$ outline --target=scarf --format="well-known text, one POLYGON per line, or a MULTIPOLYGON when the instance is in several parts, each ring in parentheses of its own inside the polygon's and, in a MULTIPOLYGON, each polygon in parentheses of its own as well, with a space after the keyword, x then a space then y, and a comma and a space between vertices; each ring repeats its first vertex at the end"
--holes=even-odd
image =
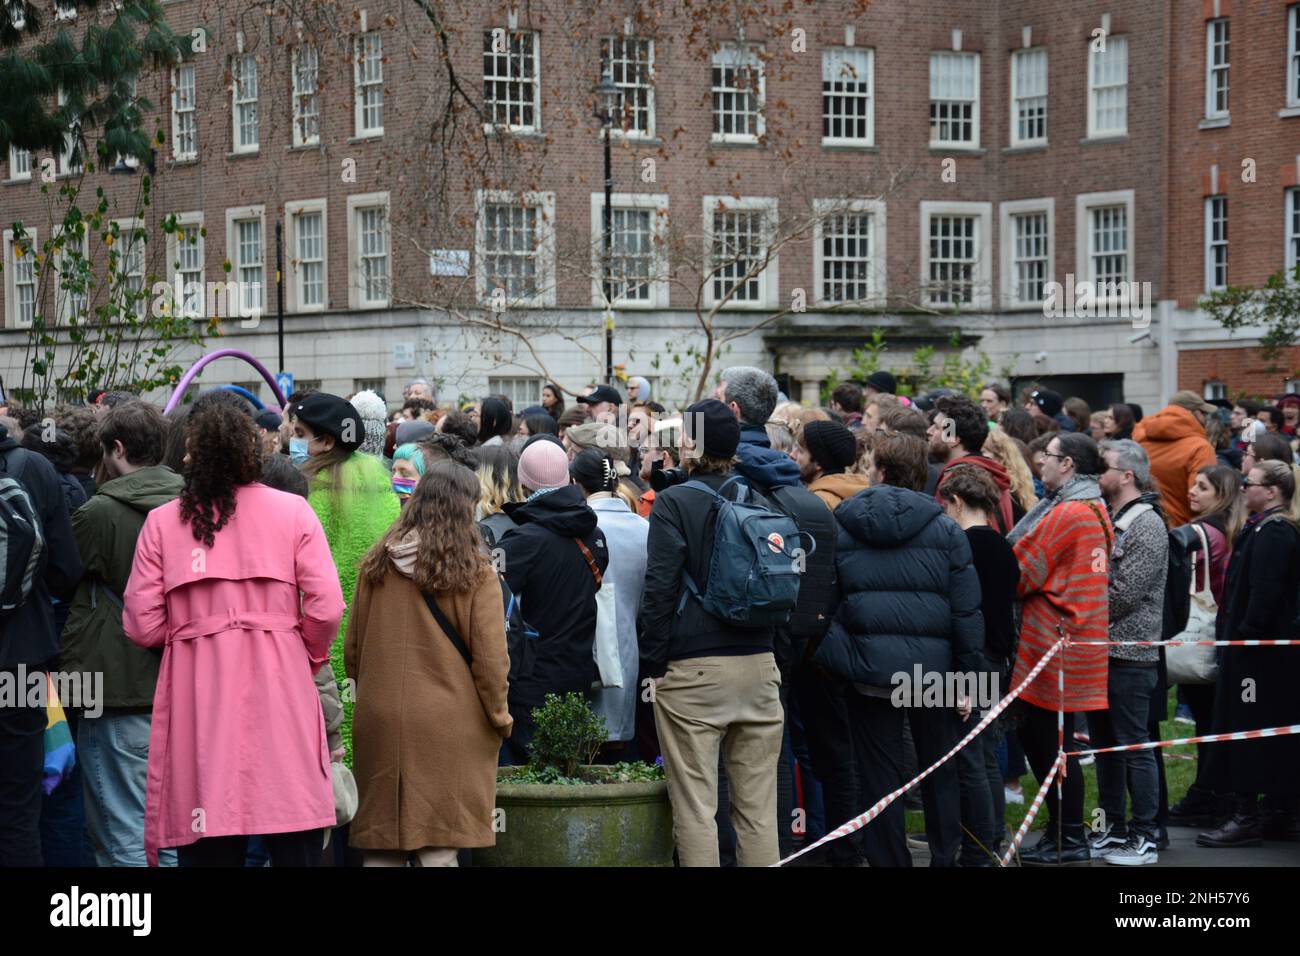
POLYGON ((1019 540, 1033 531, 1036 527, 1054 507, 1065 502, 1091 500, 1101 498, 1097 476, 1076 476, 1047 497, 1041 498, 1033 508, 1020 520, 1006 537, 1007 542, 1013 545, 1019 540))

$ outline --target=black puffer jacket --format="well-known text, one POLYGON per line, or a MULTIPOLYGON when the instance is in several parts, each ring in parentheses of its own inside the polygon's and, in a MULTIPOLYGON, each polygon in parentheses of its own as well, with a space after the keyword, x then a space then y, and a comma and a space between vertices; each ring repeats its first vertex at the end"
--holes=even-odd
POLYGON ((587 691, 599 675, 593 655, 596 621, 596 582, 586 558, 574 539, 579 537, 588 547, 602 575, 608 566, 608 552, 603 534, 597 527, 596 517, 578 486, 570 485, 527 502, 506 504, 505 511, 519 526, 504 533, 495 546, 500 549, 504 576, 512 592, 520 598, 523 617, 538 631, 535 662, 531 675, 509 687, 511 714, 523 713, 542 704, 547 692, 587 691))
POLYGON ((51 597, 64 601, 70 599, 82 574, 82 568, 58 474, 50 463, 39 454, 20 448, 4 427, 0 425, 0 476, 15 477, 26 490, 40 521, 45 545, 29 599, 0 624, 0 668, 9 669, 21 664, 30 667, 44 665, 55 657, 58 647, 51 597))
POLYGON ((834 514, 840 527, 836 561, 841 599, 838 611, 814 659, 841 677, 873 686, 891 689, 895 673, 910 673, 919 662, 924 672, 977 672, 986 666, 982 651, 984 640, 980 584, 967 537, 933 499, 906 489, 883 485, 872 487, 839 505, 834 514))
MULTIPOLYGON (((683 570, 689 571, 701 594, 708 589, 708 569, 712 558, 716 518, 715 498, 699 490, 678 485, 658 493, 649 519, 648 556, 639 623, 640 659, 643 674, 650 677, 664 676, 669 661, 699 657, 750 655, 773 651, 775 627, 741 628, 708 614, 696 598, 687 598, 683 570)), ((699 480, 718 491, 733 475, 700 475, 699 480)), ((733 501, 747 484, 743 479, 732 482, 722 494, 733 501)), ((748 500, 768 503, 750 488, 748 500)))

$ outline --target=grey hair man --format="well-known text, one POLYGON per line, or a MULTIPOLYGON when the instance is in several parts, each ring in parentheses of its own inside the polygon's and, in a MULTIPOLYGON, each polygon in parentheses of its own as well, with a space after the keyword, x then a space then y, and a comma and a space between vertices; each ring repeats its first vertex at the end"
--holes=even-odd
POLYGON ((412 399, 425 399, 431 402, 436 402, 436 393, 432 385, 424 377, 419 377, 410 381, 403 390, 403 397, 404 401, 412 399))
MULTIPOLYGON (((1158 493, 1150 487, 1150 461, 1144 448, 1132 439, 1106 441, 1100 445, 1105 468, 1098 481, 1117 532, 1110 557, 1108 601, 1111 641, 1107 682, 1108 709, 1087 713, 1092 745, 1099 748, 1148 743, 1148 714, 1158 679, 1159 649, 1137 643, 1161 637, 1169 541, 1158 493)), ((1099 801, 1105 818, 1091 840, 1094 853, 1110 863, 1133 866, 1155 863, 1160 835, 1157 817, 1159 806, 1159 779, 1154 750, 1140 750, 1096 755, 1099 801), (1126 788, 1131 799, 1133 820, 1125 826, 1126 788)))

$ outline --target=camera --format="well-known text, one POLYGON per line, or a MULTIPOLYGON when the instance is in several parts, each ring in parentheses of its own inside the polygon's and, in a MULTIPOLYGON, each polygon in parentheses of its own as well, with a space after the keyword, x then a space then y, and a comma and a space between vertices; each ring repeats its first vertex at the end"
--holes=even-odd
POLYGON ((663 463, 659 461, 652 464, 649 480, 652 489, 657 493, 661 492, 667 488, 680 484, 688 480, 690 475, 682 467, 664 468, 663 463))

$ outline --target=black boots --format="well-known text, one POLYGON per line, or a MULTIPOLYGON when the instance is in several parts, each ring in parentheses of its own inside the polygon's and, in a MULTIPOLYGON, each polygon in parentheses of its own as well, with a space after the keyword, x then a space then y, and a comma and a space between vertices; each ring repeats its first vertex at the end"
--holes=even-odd
POLYGON ((1019 857, 1022 866, 1088 865, 1092 857, 1083 823, 1066 825, 1062 828, 1059 849, 1057 843, 1057 828, 1050 823, 1040 839, 1032 848, 1020 852, 1019 857))
POLYGON ((1233 812, 1230 818, 1218 828, 1198 835, 1196 842, 1200 847, 1219 848, 1257 846, 1262 843, 1262 828, 1257 806, 1257 796, 1236 794, 1233 799, 1233 812))
POLYGON ((1208 828, 1215 826, 1222 817, 1214 794, 1193 784, 1183 799, 1169 808, 1169 824, 1176 826, 1208 828))

